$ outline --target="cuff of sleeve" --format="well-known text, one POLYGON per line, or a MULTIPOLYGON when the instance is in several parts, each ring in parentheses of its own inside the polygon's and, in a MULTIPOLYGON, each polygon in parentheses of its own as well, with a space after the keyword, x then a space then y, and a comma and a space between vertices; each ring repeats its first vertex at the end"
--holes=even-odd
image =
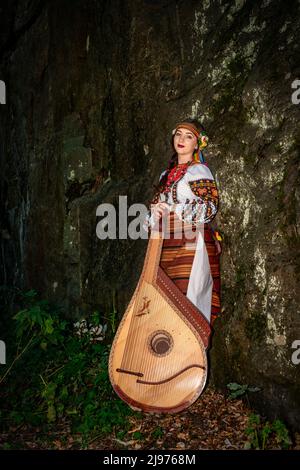
POLYGON ((145 219, 143 223, 143 227, 145 231, 147 231, 151 228, 153 228, 155 224, 154 215, 150 213, 152 212, 150 210, 146 215, 145 219))
POLYGON ((206 203, 202 201, 193 200, 193 201, 185 203, 180 203, 176 204, 174 210, 178 217, 186 223, 195 225, 196 226, 206 223, 210 222, 214 217, 217 211, 216 207, 209 201, 206 203), (210 208, 210 214, 211 215, 207 216, 208 208, 208 204, 210 208))

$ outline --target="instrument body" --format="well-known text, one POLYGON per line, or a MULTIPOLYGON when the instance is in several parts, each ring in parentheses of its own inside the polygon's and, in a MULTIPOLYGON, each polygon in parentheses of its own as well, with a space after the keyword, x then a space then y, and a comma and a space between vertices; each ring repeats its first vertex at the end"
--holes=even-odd
POLYGON ((109 374, 112 385, 116 393, 133 408, 148 412, 156 412, 169 413, 181 411, 191 405, 200 395, 205 385, 207 377, 207 363, 206 350, 208 346, 211 330, 207 320, 163 271, 159 264, 163 238, 160 232, 152 232, 148 244, 143 270, 133 296, 121 321, 112 345, 109 361, 109 374))

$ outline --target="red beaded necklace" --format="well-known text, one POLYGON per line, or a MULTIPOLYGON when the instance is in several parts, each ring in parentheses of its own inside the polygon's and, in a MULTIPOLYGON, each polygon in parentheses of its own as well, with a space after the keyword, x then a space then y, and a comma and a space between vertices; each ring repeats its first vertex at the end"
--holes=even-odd
POLYGON ((192 164, 194 162, 192 161, 188 161, 188 162, 180 164, 178 164, 170 170, 163 192, 166 193, 170 191, 170 188, 172 184, 182 178, 185 173, 186 173, 188 166, 192 164))

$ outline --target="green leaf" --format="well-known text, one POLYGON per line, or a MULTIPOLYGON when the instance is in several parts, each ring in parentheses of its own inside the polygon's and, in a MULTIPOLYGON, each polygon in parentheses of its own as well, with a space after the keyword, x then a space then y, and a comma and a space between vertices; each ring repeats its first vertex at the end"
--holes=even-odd
POLYGON ((229 383, 228 385, 227 383, 227 388, 230 390, 234 391, 240 389, 241 387, 241 385, 237 383, 229 383))
POLYGON ((53 320, 50 318, 45 321, 45 330, 46 334, 52 334, 54 330, 53 325, 53 320))
POLYGON ((47 416, 48 422, 50 422, 50 423, 55 421, 56 419, 56 410, 54 405, 52 404, 51 403, 48 407, 47 416))

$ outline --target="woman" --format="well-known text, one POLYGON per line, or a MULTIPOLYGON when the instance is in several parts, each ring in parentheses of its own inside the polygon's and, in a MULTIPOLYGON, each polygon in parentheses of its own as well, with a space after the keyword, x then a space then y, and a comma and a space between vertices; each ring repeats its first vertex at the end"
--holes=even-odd
POLYGON ((211 324, 220 312, 220 277, 219 260, 221 249, 219 241, 221 237, 210 225, 218 210, 219 201, 218 192, 214 178, 203 157, 202 150, 207 144, 208 139, 202 125, 195 120, 186 119, 176 125, 173 131, 171 143, 175 152, 170 160, 168 168, 161 174, 157 191, 151 202, 151 210, 146 217, 145 228, 153 229, 161 219, 167 220, 160 262, 160 266, 178 287, 201 312, 211 324))

